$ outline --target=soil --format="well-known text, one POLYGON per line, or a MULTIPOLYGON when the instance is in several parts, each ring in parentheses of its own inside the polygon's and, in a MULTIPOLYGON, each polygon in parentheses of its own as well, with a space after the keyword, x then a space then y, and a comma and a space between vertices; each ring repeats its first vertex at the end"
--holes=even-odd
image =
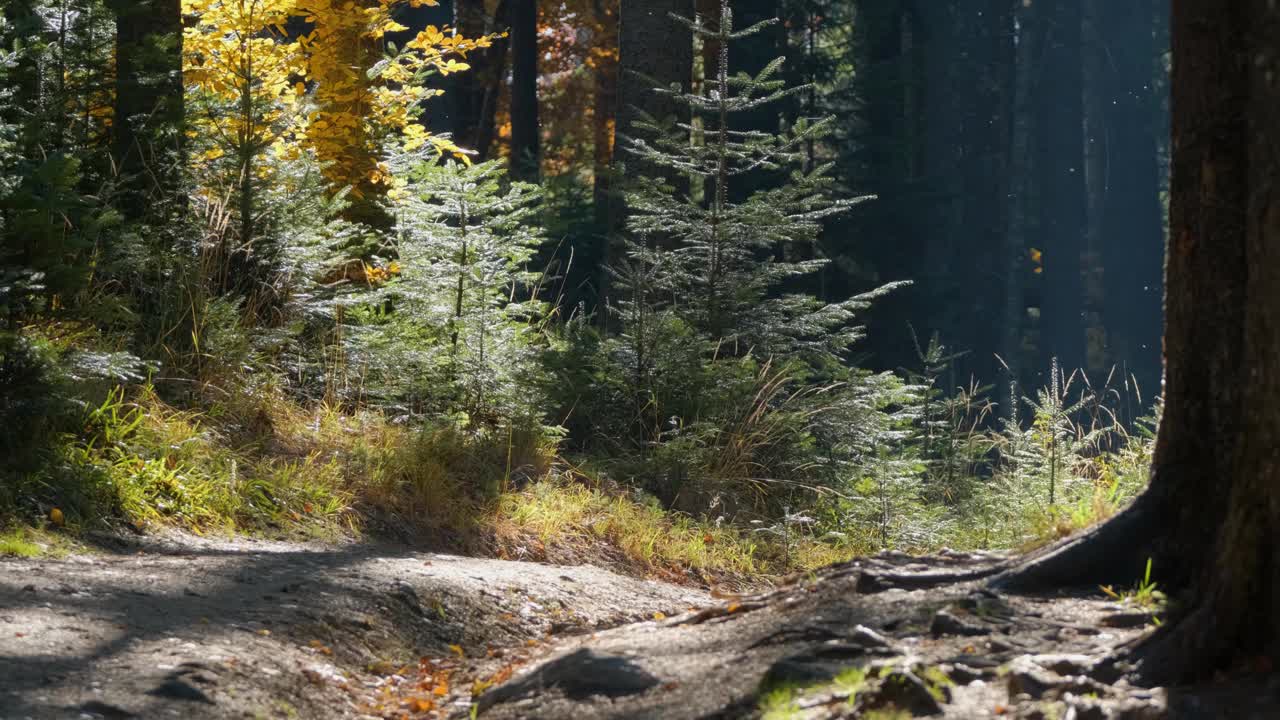
POLYGON ((359 544, 316 545, 173 535, 126 541, 107 539, 104 551, 52 560, 0 559, 0 718, 344 718, 393 715, 415 703, 434 706, 425 716, 468 709, 472 687, 468 679, 489 676, 515 661, 536 659, 549 635, 561 637, 706 605, 710 596, 695 589, 626 577, 590 566, 571 567, 462 557, 359 544), (434 658, 429 669, 421 658, 434 658))
POLYGON ((375 545, 314 545, 169 536, 122 544, 112 540, 102 552, 50 559, 0 561, 0 718, 574 718, 887 718, 912 717, 1086 720, 1167 718, 1280 718, 1280 681, 1266 672, 1225 675, 1207 687, 1172 690, 1133 687, 1108 657, 1152 627, 1153 615, 1091 591, 1049 596, 994 593, 983 580, 1008 560, 1001 555, 949 553, 922 559, 891 553, 825 569, 757 595, 728 596, 599 569, 460 557, 375 545))

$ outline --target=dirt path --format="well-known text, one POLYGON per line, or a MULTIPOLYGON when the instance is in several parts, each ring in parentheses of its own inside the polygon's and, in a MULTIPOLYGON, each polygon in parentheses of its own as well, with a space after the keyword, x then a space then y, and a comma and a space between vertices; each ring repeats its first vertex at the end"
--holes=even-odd
POLYGON ((914 558, 892 553, 829 568, 765 595, 728 599, 687 615, 621 627, 566 643, 560 653, 479 697, 481 720, 594 719, 728 720, 734 718, 800 720, 942 718, 962 720, 1017 718, 1025 720, 1274 720, 1280 717, 1280 680, 1269 668, 1216 679, 1212 685, 1174 690, 1135 687, 1122 678, 1124 667, 1111 662, 1117 649, 1147 631, 1154 622, 1149 612, 1112 601, 1096 589, 1051 596, 1018 596, 992 592, 978 577, 1001 565, 1001 556, 953 553, 930 558, 914 558))
POLYGON ((0 560, 0 718, 469 718, 504 720, 617 718, 815 720, 922 717, 1045 720, 1280 719, 1280 680, 1268 670, 1219 678, 1210 686, 1172 691, 1131 687, 1105 659, 1149 628, 1152 616, 1093 592, 1045 597, 996 594, 974 578, 1001 563, 1000 556, 950 553, 927 559, 888 554, 822 570, 764 595, 714 599, 688 588, 625 577, 600 569, 478 559, 361 545, 321 546, 179 538, 64 560, 0 560))
POLYGON ((323 546, 178 537, 148 540, 144 545, 56 560, 0 560, 0 718, 338 718, 378 716, 414 709, 416 718, 467 712, 472 690, 545 652, 548 636, 562 637, 706 605, 710 598, 692 589, 620 576, 605 570, 468 558, 361 545, 323 546))

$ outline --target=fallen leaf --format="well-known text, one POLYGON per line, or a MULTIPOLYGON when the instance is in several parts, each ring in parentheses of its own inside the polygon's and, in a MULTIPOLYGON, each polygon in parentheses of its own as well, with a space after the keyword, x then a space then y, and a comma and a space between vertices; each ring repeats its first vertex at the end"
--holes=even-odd
POLYGON ((431 699, 423 698, 416 698, 410 701, 409 705, 410 711, 422 713, 430 711, 435 708, 435 703, 431 699))
POLYGON ((660 621, 666 619, 666 615, 661 612, 654 612, 653 615, 654 620, 660 621))
POLYGON ((741 604, 737 602, 731 602, 727 607, 726 611, 730 614, 734 613, 741 608, 741 604))
POLYGON ((460 645, 454 644, 449 644, 449 649, 459 657, 466 657, 463 649, 460 645))

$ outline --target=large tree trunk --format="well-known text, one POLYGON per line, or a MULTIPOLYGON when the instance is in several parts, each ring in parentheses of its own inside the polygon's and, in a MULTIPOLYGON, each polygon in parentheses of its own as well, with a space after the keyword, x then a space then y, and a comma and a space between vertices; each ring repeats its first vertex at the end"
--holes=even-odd
POLYGON ((510 7, 512 80, 511 93, 511 176, 516 179, 536 182, 540 174, 540 129, 538 113, 537 12, 536 0, 512 0, 510 7))
POLYGON ((1174 0, 1172 235, 1167 259, 1166 408, 1157 442, 1150 489, 1122 514, 1081 539, 1068 542, 995 581, 1008 588, 1133 580, 1149 556, 1157 582, 1180 592, 1172 619, 1133 649, 1149 682, 1174 683, 1203 678, 1214 670, 1276 652, 1280 644, 1280 554, 1280 388, 1280 186, 1275 182, 1280 166, 1275 149, 1280 142, 1280 81, 1280 11, 1263 2, 1221 4, 1218 0, 1174 0))
POLYGON ((1082 263, 1084 252, 1086 205, 1084 178, 1084 134, 1081 46, 1082 17, 1080 0, 1057 0, 1044 6, 1044 77, 1052 80, 1039 88, 1038 111, 1040 202, 1044 284, 1041 302, 1040 331, 1041 371, 1049 367, 1051 358, 1056 358, 1067 373, 1085 368, 1085 314, 1082 263))
POLYGON ((176 198, 181 176, 184 99, 182 76, 182 20, 180 0, 117 0, 113 4, 117 14, 116 35, 116 92, 113 123, 115 160, 121 181, 121 211, 129 218, 136 219, 148 216, 155 201, 176 198))

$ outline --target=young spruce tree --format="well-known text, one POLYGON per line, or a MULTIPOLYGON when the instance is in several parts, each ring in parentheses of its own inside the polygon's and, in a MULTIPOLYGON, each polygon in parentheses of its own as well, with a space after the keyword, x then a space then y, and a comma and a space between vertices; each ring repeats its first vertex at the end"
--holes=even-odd
POLYGON ((444 164, 421 163, 412 169, 409 184, 399 205, 399 265, 405 268, 391 291, 398 317, 423 331, 439 333, 429 344, 431 373, 441 387, 449 388, 449 404, 467 413, 472 422, 491 423, 517 417, 528 418, 540 411, 535 400, 521 389, 535 370, 536 348, 548 307, 537 296, 541 274, 528 268, 543 239, 537 223, 542 194, 536 185, 509 181, 499 161, 470 166, 451 161, 444 164))
MULTIPOLYGON (((834 119, 799 119, 780 132, 738 129, 748 118, 808 89, 781 80, 785 58, 776 58, 756 74, 729 74, 731 45, 766 28, 776 19, 736 31, 728 1, 724 0, 716 17, 673 18, 719 56, 699 90, 657 86, 652 92, 687 110, 688 120, 657 118, 640 110, 634 136, 620 138, 622 148, 642 167, 658 169, 652 176, 637 178, 626 196, 628 241, 625 256, 613 265, 619 335, 606 344, 619 386, 613 394, 632 415, 631 423, 651 464, 643 471, 661 499, 678 498, 688 507, 721 508, 734 515, 734 503, 717 505, 723 498, 749 498, 756 510, 779 511, 821 483, 850 489, 864 477, 863 469, 889 447, 868 443, 859 429, 836 419, 845 415, 885 412, 903 389, 897 378, 868 374, 849 365, 846 351, 863 333, 854 320, 876 298, 900 286, 896 283, 833 304, 798 290, 804 277, 825 266, 814 250, 826 220, 869 198, 835 198, 828 164, 805 169, 808 148, 832 128, 834 119)), ((896 444, 901 428, 885 417, 883 441, 896 444)))
POLYGON ((670 177, 689 177, 689 184, 659 177, 640 178, 627 198, 631 264, 657 268, 662 276, 654 279, 675 313, 725 354, 825 360, 841 354, 860 334, 851 321, 872 299, 893 289, 889 286, 836 303, 825 303, 811 295, 781 292, 786 282, 817 271, 826 263, 823 259, 789 260, 786 256, 807 255, 819 237, 824 219, 846 211, 866 198, 836 199, 831 194, 830 164, 803 171, 806 148, 830 130, 834 119, 800 120, 784 133, 734 129, 734 119, 807 90, 806 86, 788 87, 781 76, 786 58, 776 58, 755 76, 728 73, 731 43, 762 31, 776 19, 735 31, 729 1, 721 0, 718 18, 675 18, 705 44, 719 49, 718 62, 703 94, 674 86, 653 91, 688 108, 696 123, 660 119, 642 112, 637 127, 645 136, 623 138, 623 148, 647 166, 665 169, 670 177), (730 187, 753 173, 787 174, 787 180, 734 202, 730 187))

